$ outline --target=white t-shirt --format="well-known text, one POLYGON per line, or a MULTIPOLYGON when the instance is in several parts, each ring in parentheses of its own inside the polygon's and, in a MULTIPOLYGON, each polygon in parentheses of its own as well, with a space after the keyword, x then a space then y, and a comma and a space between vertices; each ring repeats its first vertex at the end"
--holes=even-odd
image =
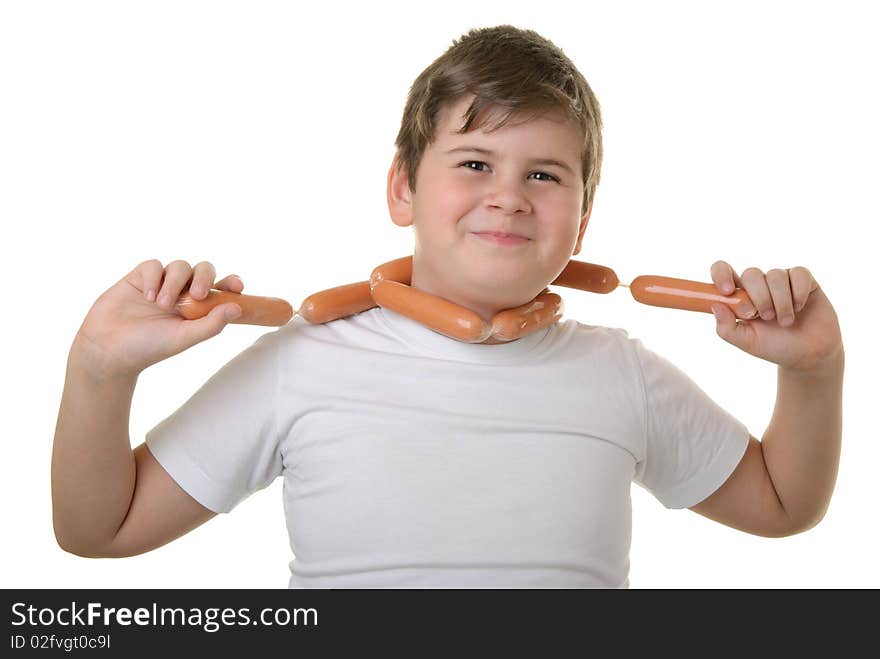
POLYGON ((177 483, 201 504, 215 512, 228 512, 249 495, 284 477, 283 498, 292 552, 290 588, 459 587, 628 587, 632 481, 647 489, 667 508, 691 507, 715 491, 736 468, 750 440, 747 428, 713 401, 685 373, 620 330, 566 320, 507 344, 469 344, 450 339, 396 312, 379 307, 323 325, 312 325, 299 318, 261 337, 212 376, 185 404, 146 434, 147 447, 177 483))

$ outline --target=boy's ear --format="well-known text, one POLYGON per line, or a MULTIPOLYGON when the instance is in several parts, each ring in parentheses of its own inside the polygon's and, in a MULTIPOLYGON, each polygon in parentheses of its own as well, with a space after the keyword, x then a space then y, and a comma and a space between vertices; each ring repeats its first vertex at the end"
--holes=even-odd
POLYGON ((582 241, 591 213, 593 204, 592 198, 587 210, 587 211, 580 221, 579 231, 577 241, 572 255, 577 255, 581 251, 582 241))
POLYGON ((412 202, 407 171, 405 167, 397 172, 397 158, 394 157, 387 179, 387 200, 392 221, 399 226, 410 226, 413 221, 412 202))

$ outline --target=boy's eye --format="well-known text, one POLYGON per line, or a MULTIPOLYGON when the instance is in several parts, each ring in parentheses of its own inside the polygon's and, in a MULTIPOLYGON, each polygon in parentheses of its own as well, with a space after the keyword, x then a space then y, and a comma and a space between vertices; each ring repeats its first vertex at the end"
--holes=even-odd
POLYGON ((467 166, 472 165, 472 164, 481 165, 485 165, 485 163, 478 161, 467 161, 462 163, 461 164, 461 165, 466 167, 467 168, 472 168, 467 166))
MULTIPOLYGON (((465 168, 473 169, 476 171, 484 171, 482 170, 473 168, 468 165, 485 165, 487 164, 481 161, 465 161, 459 165, 467 167, 465 168)), ((548 179, 538 179, 541 180, 546 180, 558 182, 559 180, 558 178, 545 172, 537 171, 532 174, 538 174, 548 177, 548 179)))

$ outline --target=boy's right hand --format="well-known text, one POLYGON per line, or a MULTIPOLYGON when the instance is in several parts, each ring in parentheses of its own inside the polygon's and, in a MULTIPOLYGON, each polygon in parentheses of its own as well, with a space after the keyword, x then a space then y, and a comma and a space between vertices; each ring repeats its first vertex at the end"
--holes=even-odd
POLYGON ((193 267, 183 260, 173 261, 163 268, 162 263, 154 259, 140 264, 96 300, 79 329, 72 350, 79 364, 97 377, 136 376, 148 367, 218 334, 235 316, 228 317, 226 313, 241 312, 240 306, 231 303, 218 305, 205 316, 195 320, 186 320, 174 310, 179 295, 187 290, 194 299, 204 299, 211 289, 241 293, 245 284, 234 274, 215 283, 216 270, 211 263, 202 261, 193 267))

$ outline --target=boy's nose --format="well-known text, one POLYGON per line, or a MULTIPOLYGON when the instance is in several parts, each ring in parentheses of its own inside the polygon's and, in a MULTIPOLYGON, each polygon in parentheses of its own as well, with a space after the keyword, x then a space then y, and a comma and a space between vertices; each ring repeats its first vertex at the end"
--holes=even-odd
POLYGON ((516 183, 506 183, 500 182, 487 196, 486 201, 487 205, 501 210, 510 213, 521 211, 526 213, 531 211, 531 206, 520 184, 516 183))

